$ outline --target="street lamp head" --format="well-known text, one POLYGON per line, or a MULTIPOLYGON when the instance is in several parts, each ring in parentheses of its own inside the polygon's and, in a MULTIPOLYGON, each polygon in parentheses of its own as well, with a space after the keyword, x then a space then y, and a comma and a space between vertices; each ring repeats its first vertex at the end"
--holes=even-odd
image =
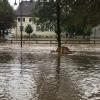
POLYGON ((18 5, 17 4, 16 0, 15 1, 14 5, 18 5))

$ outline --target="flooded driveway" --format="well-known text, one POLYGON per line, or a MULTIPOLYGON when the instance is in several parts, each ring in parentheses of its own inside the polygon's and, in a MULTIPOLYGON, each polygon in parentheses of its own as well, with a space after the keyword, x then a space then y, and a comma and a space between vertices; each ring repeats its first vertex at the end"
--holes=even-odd
POLYGON ((82 51, 82 47, 77 50, 72 46, 71 47, 73 51, 73 54, 65 55, 61 55, 50 53, 52 52, 50 51, 55 49, 55 47, 45 47, 29 45, 24 45, 22 49, 21 50, 20 45, 14 44, 10 45, 12 44, 7 45, 1 45, 0 48, 0 100, 100 100, 100 53, 99 51, 91 50, 86 50, 88 49, 82 51))

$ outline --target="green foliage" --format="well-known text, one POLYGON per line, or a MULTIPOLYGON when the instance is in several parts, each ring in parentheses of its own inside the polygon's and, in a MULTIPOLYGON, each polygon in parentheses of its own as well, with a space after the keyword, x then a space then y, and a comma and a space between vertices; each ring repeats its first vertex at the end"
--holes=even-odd
POLYGON ((0 0, 0 30, 3 30, 4 31, 11 28, 15 25, 15 13, 13 9, 8 2, 8 0, 0 0))
POLYGON ((99 20, 100 14, 100 8, 99 4, 100 6, 100 1, 96 0, 76 0, 76 2, 72 3, 74 4, 69 7, 71 7, 70 16, 71 16, 70 19, 75 26, 79 26, 79 25, 83 27, 86 27, 88 25, 93 27, 99 24, 100 22, 100 18, 99 20))
POLYGON ((88 26, 84 28, 84 34, 87 34, 85 35, 90 36, 92 33, 92 28, 89 26, 88 26))
MULTIPOLYGON (((74 33, 74 32, 78 35, 87 35, 92 34, 91 29, 96 26, 100 24, 100 0, 59 0, 60 2, 60 22, 62 31, 66 31, 66 30, 70 33, 74 33)), ((57 11, 56 4, 55 0, 48 0, 51 2, 38 2, 41 0, 38 0, 36 5, 36 9, 33 12, 33 18, 38 19, 34 21, 36 22, 38 26, 39 24, 43 26, 49 26, 51 25, 56 26, 56 25, 57 11)), ((55 26, 55 31, 56 29, 56 28, 55 26)))
POLYGON ((30 26, 32 25, 27 25, 25 29, 25 32, 30 35, 33 31, 32 27, 30 26))
POLYGON ((33 11, 33 20, 36 24, 41 26, 41 29, 42 31, 50 29, 50 27, 53 27, 55 23, 56 19, 56 15, 55 4, 54 0, 50 0, 50 2, 41 2, 38 0, 36 4, 36 7, 33 11))

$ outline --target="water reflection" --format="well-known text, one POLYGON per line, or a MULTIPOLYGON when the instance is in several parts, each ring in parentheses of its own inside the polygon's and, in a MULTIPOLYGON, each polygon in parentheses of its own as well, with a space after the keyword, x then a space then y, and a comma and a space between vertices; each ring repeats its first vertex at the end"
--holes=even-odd
POLYGON ((56 62, 56 58, 55 61, 52 61, 55 60, 50 57, 53 57, 51 55, 47 55, 49 59, 48 58, 49 62, 45 62, 44 64, 44 62, 46 59, 41 60, 41 62, 38 62, 43 64, 41 65, 42 64, 39 65, 39 69, 37 70, 39 70, 39 74, 37 82, 37 88, 38 100, 59 100, 57 95, 59 94, 57 94, 59 90, 59 84, 60 80, 59 82, 60 74, 59 76, 60 72, 60 59, 58 62, 58 57, 56 62), (50 65, 51 62, 54 63, 54 66, 50 65))
POLYGON ((77 80, 77 85, 79 89, 82 100, 100 100, 100 84, 99 86, 100 80, 100 66, 99 68, 100 64, 100 53, 96 52, 81 52, 81 53, 69 56, 70 59, 67 71, 70 75, 70 79, 75 83, 77 80), (97 54, 99 55, 96 55, 97 54))
POLYGON ((73 56, 72 58, 75 63, 77 63, 78 67, 76 68, 80 71, 84 71, 82 70, 89 71, 89 69, 93 68, 93 65, 91 61, 93 59, 97 59, 95 57, 91 57, 87 56, 88 57, 81 55, 83 56, 73 56), (90 59, 91 59, 91 60, 90 61, 90 59))
MULTIPOLYGON (((91 71, 95 71, 96 69, 95 64, 98 63, 99 63, 99 58, 97 56, 85 55, 75 55, 70 57, 73 61, 73 62, 77 64, 77 69, 80 71, 89 71, 87 72, 91 71)), ((93 52, 93 54, 94 54, 94 53, 93 52)))
POLYGON ((11 54, 8 53, 10 52, 2 52, 4 51, 0 52, 0 63, 6 63, 10 62, 13 58, 11 54))
POLYGON ((23 65, 23 55, 22 51, 23 53, 22 49, 22 47, 20 53, 20 58, 19 63, 20 61, 21 69, 20 73, 22 76, 23 73, 23 69, 22 71, 23 65))
POLYGON ((33 47, 23 46, 22 50, 20 49, 20 45, 15 47, 15 44, 14 47, 6 46, 4 52, 3 49, 0 52, 0 100, 96 100, 100 100, 100 66, 100 53, 92 52, 79 52, 67 55, 51 54, 50 52, 50 48, 38 47, 33 47), (6 48, 10 48, 9 50, 6 48))
POLYGON ((56 79, 58 79, 59 81, 60 77, 60 68, 61 60, 61 56, 58 52, 57 58, 57 62, 56 73, 56 79))

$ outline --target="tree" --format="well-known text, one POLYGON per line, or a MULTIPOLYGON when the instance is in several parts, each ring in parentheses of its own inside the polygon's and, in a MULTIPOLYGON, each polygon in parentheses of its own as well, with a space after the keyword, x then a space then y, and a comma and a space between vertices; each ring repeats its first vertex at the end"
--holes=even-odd
MULTIPOLYGON (((76 35, 84 35, 82 36, 86 35, 86 34, 84 30, 86 30, 88 26, 92 28, 100 24, 100 0, 60 0, 60 3, 59 1, 60 8, 60 23, 61 31, 66 31, 67 29, 65 28, 68 28, 72 30, 71 32, 74 32, 78 34, 76 35)), ((32 11, 36 13, 33 14, 34 17, 32 18, 38 18, 37 23, 45 26, 45 23, 52 23, 56 30, 57 27, 56 26, 57 20, 56 22, 57 16, 56 17, 57 13, 57 7, 56 9, 57 2, 58 0, 49 0, 49 2, 38 2, 41 0, 38 0, 36 7, 36 10, 32 11)), ((87 34, 88 36, 88 33, 87 34)))
POLYGON ((25 29, 25 32, 29 35, 29 39, 30 39, 30 35, 33 31, 33 30, 31 26, 32 25, 27 25, 25 29))
POLYGON ((83 35, 83 38, 86 34, 87 35, 89 34, 87 33, 83 30, 87 30, 87 26, 91 27, 91 29, 96 26, 100 24, 100 8, 99 4, 100 6, 100 1, 98 0, 63 0, 63 6, 64 4, 63 10, 63 14, 62 18, 63 17, 61 25, 63 28, 64 29, 71 27, 72 29, 74 26, 75 31, 74 29, 75 34, 77 31, 77 35, 83 35))
POLYGON ((40 2, 40 0, 38 0, 36 3, 35 9, 33 11, 33 18, 34 22, 38 25, 42 25, 41 26, 42 29, 40 30, 49 30, 51 26, 52 28, 55 24, 56 16, 55 12, 56 13, 55 7, 55 3, 54 0, 50 0, 50 2, 40 2))
POLYGON ((84 29, 84 37, 85 39, 86 35, 89 40, 91 33, 92 35, 92 28, 90 26, 86 26, 84 29))
POLYGON ((60 14, 61 6, 60 7, 61 0, 56 0, 58 1, 53 0, 49 0, 49 2, 45 1, 47 2, 43 1, 45 2, 40 2, 40 0, 38 0, 37 4, 36 8, 37 6, 36 10, 37 8, 36 12, 35 9, 33 13, 35 15, 35 19, 37 17, 38 18, 37 23, 41 24, 41 22, 43 26, 44 25, 48 27, 48 25, 51 29, 51 25, 53 28, 54 26, 56 30, 54 31, 57 33, 58 47, 61 47, 61 37, 60 33, 61 35, 60 22, 60 16, 61 12, 60 14))
POLYGON ((13 27, 14 27, 15 23, 15 13, 13 9, 8 2, 8 0, 0 0, 0 32, 2 29, 3 33, 3 37, 5 33, 5 29, 7 31, 9 29, 13 27))

